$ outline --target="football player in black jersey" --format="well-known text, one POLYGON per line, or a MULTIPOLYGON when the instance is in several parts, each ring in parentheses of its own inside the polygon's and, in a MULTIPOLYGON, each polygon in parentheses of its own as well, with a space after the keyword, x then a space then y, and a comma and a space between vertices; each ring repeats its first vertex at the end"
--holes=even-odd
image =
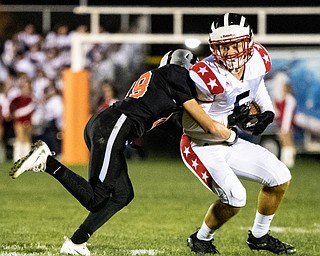
POLYGON ((16 178, 26 171, 45 172, 51 175, 59 181, 90 213, 70 239, 66 237, 60 252, 67 254, 90 255, 86 243, 90 236, 116 213, 130 202, 134 196, 133 188, 128 173, 124 150, 127 142, 137 136, 141 136, 153 128, 169 119, 173 113, 184 108, 200 125, 206 131, 216 138, 229 144, 235 143, 237 137, 236 133, 210 118, 198 104, 193 97, 195 88, 187 70, 197 61, 197 57, 190 51, 182 49, 177 49, 169 52, 163 56, 159 67, 143 74, 134 82, 125 99, 117 102, 110 107, 92 116, 85 128, 85 141, 90 152, 89 170, 89 181, 78 175, 55 159, 47 145, 41 141, 37 141, 28 155, 15 162, 10 172, 10 176, 16 178))

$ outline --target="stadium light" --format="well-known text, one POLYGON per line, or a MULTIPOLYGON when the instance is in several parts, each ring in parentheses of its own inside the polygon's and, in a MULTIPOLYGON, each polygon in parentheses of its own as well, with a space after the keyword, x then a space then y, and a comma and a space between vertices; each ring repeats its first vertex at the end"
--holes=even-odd
POLYGON ((194 38, 189 38, 191 39, 186 39, 185 42, 186 47, 193 49, 198 48, 201 43, 202 42, 198 39, 194 38))

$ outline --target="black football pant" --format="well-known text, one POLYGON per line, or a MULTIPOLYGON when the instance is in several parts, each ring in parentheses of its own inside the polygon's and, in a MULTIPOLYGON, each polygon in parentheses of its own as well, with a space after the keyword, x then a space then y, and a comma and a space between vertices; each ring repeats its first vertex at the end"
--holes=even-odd
POLYGON ((71 238, 74 243, 82 243, 88 240, 90 236, 117 212, 129 203, 133 199, 134 195, 133 188, 128 173, 124 152, 127 140, 131 140, 135 133, 133 122, 123 114, 111 107, 93 116, 86 125, 84 137, 90 153, 89 170, 89 183, 82 177, 73 172, 52 157, 48 157, 46 171, 56 178, 80 203, 91 212, 71 238))

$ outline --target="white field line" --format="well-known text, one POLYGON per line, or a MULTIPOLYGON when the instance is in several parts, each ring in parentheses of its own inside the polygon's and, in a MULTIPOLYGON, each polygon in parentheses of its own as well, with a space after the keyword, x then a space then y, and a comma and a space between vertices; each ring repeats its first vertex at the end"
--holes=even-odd
MULTIPOLYGON (((44 254, 42 253, 25 253, 9 252, 3 252, 5 253, 0 253, 0 256, 36 256, 41 255, 43 256, 44 254)), ((49 254, 45 254, 45 255, 49 256, 53 254, 47 253, 49 254)))
POLYGON ((159 252, 158 250, 148 249, 135 249, 137 250, 132 250, 130 251, 132 256, 141 255, 157 255, 158 251, 159 252))
MULTIPOLYGON (((0 256, 37 256, 41 255, 44 256, 44 255, 48 256, 52 256, 52 254, 48 252, 48 253, 41 252, 39 253, 22 253, 20 252, 26 250, 27 246, 13 245, 4 245, 6 246, 1 246, 0 249, 6 251, 4 252, 0 252, 0 256), (16 251, 21 251, 19 252, 16 251)), ((44 245, 37 244, 36 248, 38 249, 47 250, 49 249, 44 245)))
MULTIPOLYGON (((9 251, 7 252, 0 252, 0 256, 40 256, 38 255, 44 256, 44 255, 48 256, 52 256, 54 254, 48 253, 42 253, 44 252, 38 253, 25 253, 15 252, 15 250, 23 251, 24 246, 19 246, 13 245, 15 246, 5 246, 4 250, 9 251)), ((160 251, 152 249, 138 249, 134 250, 131 250, 130 253, 132 256, 145 255, 154 256, 152 255, 157 255, 160 251)))
MULTIPOLYGON (((272 226, 271 225, 270 230, 275 232, 278 233, 283 233, 288 232, 293 233, 291 232, 303 234, 310 233, 320 233, 320 223, 314 223, 314 224, 308 227, 282 227, 272 226)), ((241 230, 247 230, 251 229, 251 227, 240 227, 241 230)))

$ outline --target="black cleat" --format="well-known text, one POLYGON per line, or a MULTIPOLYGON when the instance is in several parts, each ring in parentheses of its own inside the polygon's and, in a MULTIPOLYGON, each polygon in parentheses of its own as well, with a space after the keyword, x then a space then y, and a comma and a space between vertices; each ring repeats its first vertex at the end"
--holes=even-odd
POLYGON ((247 242, 248 245, 251 250, 264 250, 269 251, 276 254, 292 254, 296 253, 296 251, 295 247, 289 244, 282 242, 279 240, 273 237, 268 233, 260 238, 255 238, 250 230, 249 231, 247 242))
POLYGON ((189 248, 190 247, 192 252, 206 254, 219 254, 219 252, 216 248, 212 243, 213 239, 208 241, 200 240, 196 237, 197 232, 196 232, 190 236, 187 240, 187 244, 189 248))

